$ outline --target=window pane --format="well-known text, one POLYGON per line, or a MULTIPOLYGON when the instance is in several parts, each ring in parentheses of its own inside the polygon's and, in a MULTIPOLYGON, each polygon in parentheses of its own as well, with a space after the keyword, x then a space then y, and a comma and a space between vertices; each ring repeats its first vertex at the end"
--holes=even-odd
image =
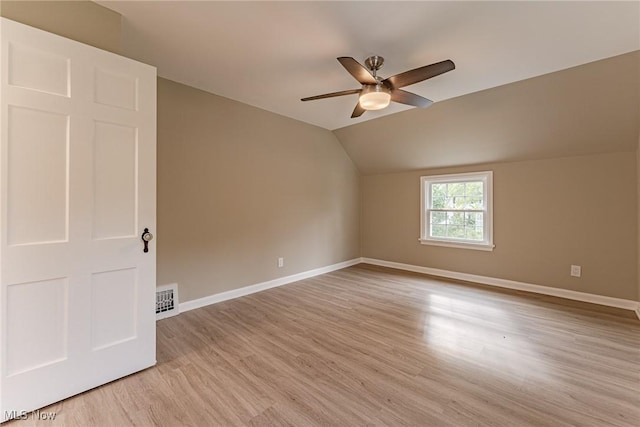
POLYGON ((447 192, 446 188, 446 184, 443 184, 435 183, 431 185, 432 197, 439 196, 445 197, 447 192))
POLYGON ((431 225, 431 237, 446 237, 446 225, 431 225))
POLYGON ((481 181, 476 181, 474 182, 470 182, 466 184, 466 195, 469 196, 482 196, 483 194, 483 185, 481 181))
POLYGON ((445 208, 450 209, 451 209, 455 208, 455 198, 453 197, 448 197, 445 201, 445 208))
POLYGON ((467 203, 466 206, 467 209, 483 209, 483 201, 481 197, 473 196, 465 198, 467 203))
POLYGON ((433 196, 432 199, 432 206, 430 206, 430 208, 435 209, 444 209, 446 206, 446 200, 444 195, 439 195, 437 196, 433 196))
POLYGON ((484 241, 484 236, 483 232, 484 228, 483 219, 484 213, 468 212, 459 212, 454 210, 443 212, 430 212, 430 236, 433 237, 459 239, 478 241, 484 241))
POLYGON ((454 197, 453 198, 453 204, 452 208, 461 210, 465 209, 466 203, 466 197, 462 196, 456 196, 454 197))
POLYGON ((450 225, 447 229, 447 237, 461 239, 465 237, 465 230, 464 226, 450 225))
POLYGON ((466 230, 466 239, 471 240, 475 240, 480 241, 484 240, 483 232, 483 228, 481 226, 479 227, 469 228, 469 226, 466 230))
POLYGON ((448 194, 450 197, 453 196, 464 196, 465 194, 465 183, 452 183, 448 184, 448 194))
POLYGON ((441 184, 435 183, 431 185, 431 204, 430 208, 441 209, 445 208, 446 194, 446 184, 441 184))
POLYGON ((431 212, 431 224, 446 224, 447 216, 446 212, 431 212))
POLYGON ((475 217, 475 224, 480 227, 483 227, 484 225, 484 214, 482 213, 474 213, 475 217))
POLYGON ((448 224, 457 225, 464 225, 465 223, 464 218, 465 220, 465 213, 463 212, 448 212, 448 224))
POLYGON ((465 226, 468 227, 475 227, 476 225, 476 214, 474 213, 466 213, 465 216, 465 226))

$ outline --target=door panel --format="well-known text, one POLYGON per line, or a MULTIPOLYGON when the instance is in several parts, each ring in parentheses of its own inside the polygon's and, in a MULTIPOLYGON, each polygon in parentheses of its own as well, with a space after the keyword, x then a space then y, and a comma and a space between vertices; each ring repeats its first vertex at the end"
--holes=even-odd
POLYGON ((7 227, 8 245, 37 244, 66 241, 68 233, 68 115, 9 105, 7 126, 8 134, 7 227))
POLYGON ((137 183, 137 162, 138 144, 137 131, 136 127, 124 126, 96 121, 95 124, 93 184, 94 206, 92 235, 95 240, 128 237, 137 237, 136 221, 137 217, 136 201, 138 192, 137 183))
POLYGON ((105 68, 95 67, 95 103, 137 111, 138 107, 137 99, 138 97, 138 79, 126 74, 121 74, 105 68))
POLYGON ((8 287, 7 298, 8 307, 7 320, 7 376, 12 376, 57 362, 63 361, 67 355, 67 342, 68 284, 67 278, 54 279, 35 282, 15 284, 8 287))
POLYGON ((92 274, 91 285, 93 311, 92 316, 92 350, 98 350, 136 338, 137 330, 136 326, 137 310, 135 304, 137 292, 137 268, 132 268, 109 271, 92 274), (119 309, 114 310, 115 306, 119 309))
POLYGON ((69 57, 58 55, 36 48, 18 43, 9 42, 8 48, 9 52, 9 69, 8 81, 9 85, 69 97, 69 82, 70 78, 69 65, 69 57))
POLYGON ((0 262, 0 422, 13 411, 33 410, 155 364, 155 239, 146 254, 140 237, 145 226, 155 233, 156 75, 153 67, 0 18, 0 262))

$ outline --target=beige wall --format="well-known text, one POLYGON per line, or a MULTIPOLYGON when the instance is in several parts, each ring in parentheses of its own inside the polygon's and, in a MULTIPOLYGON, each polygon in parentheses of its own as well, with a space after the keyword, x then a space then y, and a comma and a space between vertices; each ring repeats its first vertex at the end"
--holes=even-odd
MULTIPOLYGON (((636 153, 636 166, 637 188, 638 216, 638 257, 637 261, 638 279, 638 300, 640 303, 640 132, 638 138, 638 147, 636 153)), ((638 313, 640 313, 640 309, 639 307, 638 313)))
POLYGON ((189 300, 359 257, 359 183, 358 172, 333 134, 329 131, 163 79, 158 81, 158 283, 179 282, 182 300, 189 300), (277 259, 280 255, 285 258, 285 268, 277 268, 277 259))
MULTIPOLYGON (((495 251, 490 253, 418 245, 418 172, 364 176, 358 189, 357 172, 332 135, 326 131, 159 78, 158 96, 158 257, 159 283, 180 282, 183 301, 360 256, 359 235, 364 256, 471 273, 630 299, 640 298, 640 257, 636 242, 640 235, 640 176, 640 137, 636 159, 629 152, 449 169, 445 171, 494 170, 496 196, 495 251), (568 267, 572 262, 583 265, 582 279, 569 278, 568 267), (276 269, 276 257, 285 256, 285 269, 276 269), (360 203, 362 207, 360 230, 357 215, 360 203), (604 198, 607 210, 595 202, 604 198), (552 213, 562 220, 557 224, 552 213)), ((27 2, 2 0, 0 6, 2 16, 114 52, 120 52, 121 20, 118 14, 89 1, 27 2)), ((502 117, 500 92, 530 85, 535 81, 476 95, 492 97, 494 102, 480 103, 502 117)), ((370 122, 384 127, 382 135, 392 117, 409 118, 427 111, 413 111, 370 122)), ((629 87, 613 79, 617 92, 630 94, 629 87)), ((442 108, 465 101, 465 96, 443 104, 442 108)), ((550 84, 564 73, 539 79, 550 84)), ((402 123, 396 123, 390 140, 395 140, 402 123)), ((578 71, 584 74, 602 65, 595 64, 578 71)), ((441 158, 448 152, 428 152, 441 158)))
MULTIPOLYGON (((359 187, 358 172, 335 137, 331 132, 159 78, 158 87, 158 284, 179 282, 181 300, 185 301, 359 257, 359 187), (280 255, 285 258, 285 268, 277 268, 277 259, 280 255)), ((0 12, 2 16, 117 53, 120 49, 121 21, 118 14, 91 2, 2 2, 0 12)))
POLYGON ((0 16, 38 28, 106 50, 116 53, 121 53, 121 16, 117 13, 90 1, 22 1, 0 0, 0 16))
POLYGON ((637 245, 636 158, 631 152, 494 164, 480 166, 365 176, 361 178, 362 196, 362 256, 428 267, 512 280, 632 300, 637 299, 637 245), (419 241, 419 179, 421 175, 481 170, 494 170, 494 231, 495 251, 488 252, 421 245, 419 241), (571 264, 582 265, 582 278, 572 278, 569 274, 571 264))

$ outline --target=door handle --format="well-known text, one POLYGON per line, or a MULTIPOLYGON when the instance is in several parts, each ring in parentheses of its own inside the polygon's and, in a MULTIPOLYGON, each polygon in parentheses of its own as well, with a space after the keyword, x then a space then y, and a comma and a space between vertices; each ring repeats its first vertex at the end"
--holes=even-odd
POLYGON ((148 228, 145 228, 143 234, 142 232, 141 238, 144 243, 144 248, 143 252, 147 253, 149 251, 148 246, 148 242, 152 240, 154 236, 150 233, 148 228))

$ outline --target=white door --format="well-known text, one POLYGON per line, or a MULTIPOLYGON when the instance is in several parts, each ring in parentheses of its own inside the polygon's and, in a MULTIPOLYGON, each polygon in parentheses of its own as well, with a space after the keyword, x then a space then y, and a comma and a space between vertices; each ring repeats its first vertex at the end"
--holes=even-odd
POLYGON ((0 20, 0 194, 1 198, 0 221, 0 421, 49 404, 155 364, 155 239, 149 243, 149 252, 144 253, 141 236, 145 227, 155 232, 156 177, 156 71, 153 67, 5 19, 0 20))

